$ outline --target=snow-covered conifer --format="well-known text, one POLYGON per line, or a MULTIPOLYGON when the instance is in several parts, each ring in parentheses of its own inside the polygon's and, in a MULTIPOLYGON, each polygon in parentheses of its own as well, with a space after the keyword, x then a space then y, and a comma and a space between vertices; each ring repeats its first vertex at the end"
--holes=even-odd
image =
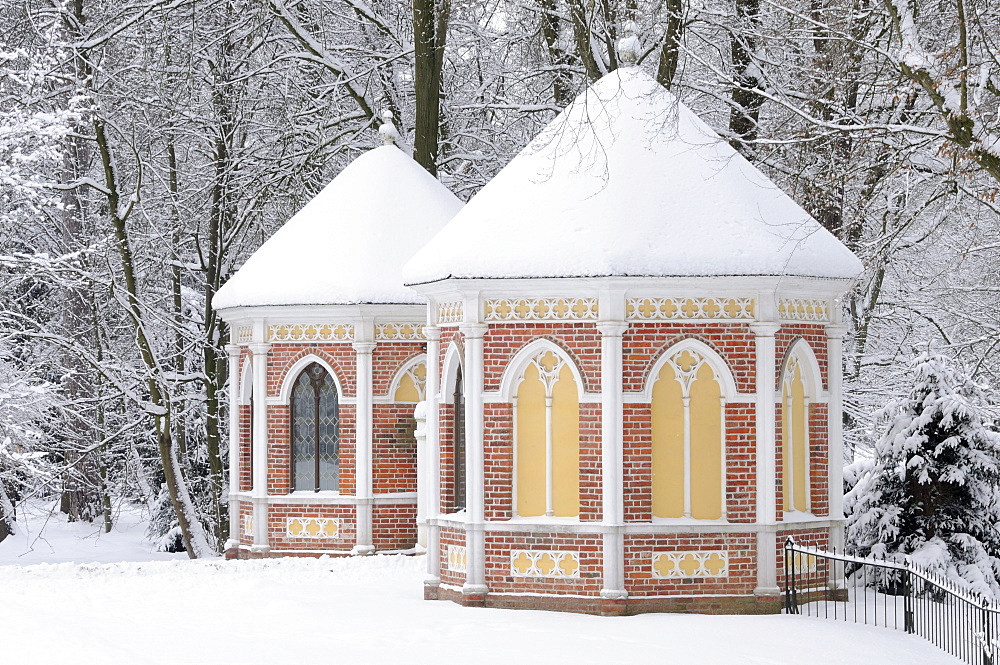
POLYGON ((846 499, 849 539, 858 554, 905 558, 934 571, 971 590, 993 596, 1000 596, 1000 530, 996 527, 1000 519, 1000 435, 992 427, 988 397, 957 362, 941 354, 925 350, 912 363, 913 385, 907 397, 889 404, 882 413, 887 429, 876 445, 873 463, 861 473, 846 499))

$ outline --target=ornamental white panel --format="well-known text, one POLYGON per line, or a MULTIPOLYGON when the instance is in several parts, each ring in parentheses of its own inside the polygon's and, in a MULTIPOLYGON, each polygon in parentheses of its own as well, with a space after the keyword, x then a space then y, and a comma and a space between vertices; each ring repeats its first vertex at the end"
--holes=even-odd
POLYGON ((598 298, 499 298, 486 300, 484 315, 485 321, 522 321, 545 320, 596 320, 598 316, 598 298))
POLYGON ((392 322, 388 323, 380 323, 375 325, 375 332, 376 340, 383 341, 414 341, 421 342, 425 340, 423 331, 424 323, 420 322, 392 322))
POLYGON ((254 536, 254 522, 252 514, 245 514, 242 520, 243 530, 243 534, 247 536, 254 536))
POLYGON ((459 572, 463 573, 467 572, 467 548, 464 546, 449 545, 447 548, 447 569, 454 572, 459 572))
POLYGON ((753 320, 755 315, 755 300, 750 297, 693 297, 683 298, 661 297, 626 298, 626 319, 632 321, 685 320, 753 320))
POLYGON ((268 341, 273 343, 290 342, 322 341, 333 342, 352 341, 354 336, 354 328, 352 324, 344 323, 333 323, 311 324, 289 324, 273 325, 268 327, 268 341))
POLYGON ((824 300, 783 298, 778 300, 778 313, 780 319, 785 320, 821 322, 829 322, 831 318, 830 302, 824 300))
POLYGON ((728 556, 727 551, 690 551, 668 552, 653 552, 651 559, 651 570, 653 578, 666 579, 707 578, 728 577, 728 556))
POLYGON ((327 538, 337 538, 340 532, 340 520, 333 518, 305 517, 288 517, 286 521, 286 533, 287 537, 316 539, 327 538))
POLYGON ((464 319, 464 306, 462 302, 451 302, 447 303, 440 303, 437 309, 438 319, 438 323, 443 325, 461 323, 464 319))
POLYGON ((578 552, 553 551, 537 551, 515 550, 510 552, 511 564, 511 573, 515 577, 580 578, 580 556, 578 552))
POLYGON ((815 555, 796 551, 792 555, 792 559, 791 563, 796 573, 813 573, 817 571, 817 558, 815 555))
POLYGON ((235 336, 237 344, 249 344, 252 340, 252 328, 249 326, 243 326, 236 329, 235 336))

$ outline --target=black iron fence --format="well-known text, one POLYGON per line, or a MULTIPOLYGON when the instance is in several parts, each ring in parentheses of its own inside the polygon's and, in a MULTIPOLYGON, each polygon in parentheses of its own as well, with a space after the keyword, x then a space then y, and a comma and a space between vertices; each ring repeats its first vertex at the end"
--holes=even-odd
POLYGON ((905 560, 901 562, 857 557, 796 544, 792 538, 788 538, 784 547, 785 612, 888 627, 922 636, 943 650, 972 665, 1000 665, 1000 606, 991 602, 905 560))

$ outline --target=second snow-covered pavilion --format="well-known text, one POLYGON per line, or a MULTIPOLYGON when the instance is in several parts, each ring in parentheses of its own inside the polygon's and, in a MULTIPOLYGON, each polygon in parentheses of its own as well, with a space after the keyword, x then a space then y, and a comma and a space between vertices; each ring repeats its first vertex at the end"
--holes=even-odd
POLYGON ((417 539, 417 454, 413 419, 414 405, 424 399, 424 340, 422 330, 426 310, 420 296, 402 286, 401 265, 462 206, 459 200, 395 145, 387 145, 363 153, 264 243, 217 293, 212 303, 230 327, 231 442, 230 447, 230 556, 357 554, 413 548, 417 539))
POLYGON ((841 326, 838 301, 862 267, 852 253, 658 83, 634 66, 610 73, 586 90, 464 207, 405 267, 404 280, 429 300, 426 494, 429 556, 425 596, 473 604, 611 613, 670 611, 762 612, 778 608, 780 543, 790 534, 805 544, 839 546, 843 524, 841 504, 841 326))

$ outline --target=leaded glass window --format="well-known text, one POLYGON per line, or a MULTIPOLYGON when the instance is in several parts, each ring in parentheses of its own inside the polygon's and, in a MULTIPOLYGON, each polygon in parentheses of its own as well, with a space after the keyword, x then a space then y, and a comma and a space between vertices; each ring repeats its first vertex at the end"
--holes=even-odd
POLYGON ((339 407, 337 391, 333 379, 319 363, 311 363, 298 377, 293 388, 291 400, 292 440, 292 490, 339 490, 339 407))

